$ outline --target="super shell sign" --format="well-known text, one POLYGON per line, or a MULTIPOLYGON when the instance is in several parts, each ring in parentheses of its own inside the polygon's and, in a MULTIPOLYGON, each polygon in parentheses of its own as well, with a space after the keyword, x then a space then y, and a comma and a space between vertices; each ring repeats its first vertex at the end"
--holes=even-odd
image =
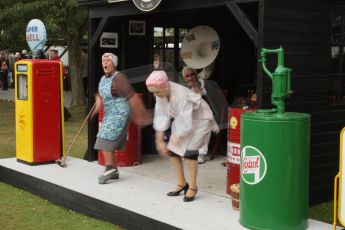
POLYGON ((26 40, 29 46, 32 51, 43 50, 44 47, 47 40, 46 30, 45 26, 41 20, 37 19, 32 19, 28 24, 26 30, 26 40))

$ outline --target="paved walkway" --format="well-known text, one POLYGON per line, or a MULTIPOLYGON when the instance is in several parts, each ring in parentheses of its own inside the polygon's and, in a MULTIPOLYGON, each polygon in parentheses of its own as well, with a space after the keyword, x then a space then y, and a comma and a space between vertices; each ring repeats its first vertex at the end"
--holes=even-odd
MULTIPOLYGON (((5 101, 14 101, 15 90, 10 88, 9 89, 4 91, 5 90, 0 89, 0 100, 5 101)), ((71 91, 64 91, 64 101, 65 107, 69 108, 71 104, 71 91)))

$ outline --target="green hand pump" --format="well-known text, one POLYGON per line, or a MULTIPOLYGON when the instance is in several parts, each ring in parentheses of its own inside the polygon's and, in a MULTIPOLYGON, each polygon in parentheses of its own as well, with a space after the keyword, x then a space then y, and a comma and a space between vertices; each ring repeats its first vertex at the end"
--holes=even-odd
POLYGON ((272 50, 268 49, 262 48, 261 53, 261 60, 263 69, 265 73, 269 76, 272 81, 272 89, 271 100, 272 104, 277 107, 277 113, 280 114, 285 112, 285 101, 284 103, 285 98, 289 96, 291 92, 291 69, 284 66, 284 51, 282 47, 272 50), (278 59, 277 66, 273 74, 267 69, 266 62, 267 61, 266 56, 269 54, 277 54, 278 59))

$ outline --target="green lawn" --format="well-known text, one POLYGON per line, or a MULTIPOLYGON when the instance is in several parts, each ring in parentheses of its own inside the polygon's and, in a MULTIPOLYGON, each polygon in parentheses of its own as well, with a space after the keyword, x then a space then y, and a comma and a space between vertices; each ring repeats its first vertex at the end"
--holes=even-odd
MULTIPOLYGON (((55 205, 46 200, 25 191, 16 188, 1 182, 0 183, 0 229, 27 230, 33 229, 37 230, 40 229, 44 230, 49 229, 78 229, 82 230, 89 229, 122 229, 110 223, 85 216, 70 210, 55 205)), ((14 102, 8 102, 0 101, 0 158, 4 158, 15 157, 15 131, 14 102)), ((74 137, 86 116, 85 108, 81 107, 70 108, 73 117, 65 123, 65 132, 66 148, 70 145, 74 137)), ((87 148, 87 128, 86 125, 77 141, 71 150, 71 156, 82 158, 87 148)))
MULTIPOLYGON (((65 209, 55 205, 39 197, 0 182, 0 225, 2 229, 85 229, 118 229, 118 227, 109 223, 86 217, 70 210, 65 209)), ((15 138, 14 103, 0 101, 0 158, 15 157, 15 138)), ((72 114, 72 118, 65 123, 65 131, 66 149, 68 148, 86 116, 85 108, 79 107, 69 109, 72 114)), ((315 219, 326 222, 332 223, 333 219, 333 201, 320 204, 309 209, 309 217, 315 219)), ((87 128, 85 127, 82 132, 77 141, 71 150, 71 156, 82 158, 87 148, 87 128)))

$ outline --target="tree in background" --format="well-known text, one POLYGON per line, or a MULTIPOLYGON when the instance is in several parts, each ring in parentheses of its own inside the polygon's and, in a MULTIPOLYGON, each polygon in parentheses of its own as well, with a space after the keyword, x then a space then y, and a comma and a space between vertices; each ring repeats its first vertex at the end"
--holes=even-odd
POLYGON ((48 40, 47 45, 62 46, 68 45, 69 57, 69 76, 71 77, 72 99, 72 105, 85 105, 85 99, 81 73, 81 43, 83 36, 87 31, 87 10, 76 6, 75 0, 0 0, 0 50, 6 49, 10 49, 14 51, 19 51, 23 49, 29 49, 25 39, 26 27, 29 21, 36 18, 41 20, 46 26, 48 40))
POLYGON ((50 7, 49 8, 49 16, 46 20, 47 26, 49 28, 48 33, 49 42, 53 44, 58 44, 61 36, 66 46, 68 46, 69 56, 69 71, 71 79, 72 97, 72 106, 77 105, 85 105, 85 94, 82 81, 82 73, 81 68, 82 64, 81 55, 81 44, 83 37, 87 31, 87 10, 76 6, 75 0, 49 0, 50 7), (49 31, 53 36, 55 37, 49 37, 49 31))

